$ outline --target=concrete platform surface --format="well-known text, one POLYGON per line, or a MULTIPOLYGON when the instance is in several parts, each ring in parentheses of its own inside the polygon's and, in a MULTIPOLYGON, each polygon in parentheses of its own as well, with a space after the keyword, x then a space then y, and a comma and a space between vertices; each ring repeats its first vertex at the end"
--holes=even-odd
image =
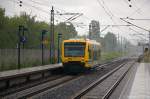
POLYGON ((2 80, 6 78, 10 78, 8 77, 12 78, 11 77, 19 76, 31 73, 42 71, 48 70, 56 68, 62 67, 62 66, 61 62, 60 64, 53 64, 40 66, 27 68, 20 69, 16 70, 12 70, 0 72, 0 80, 2 80))
POLYGON ((150 63, 141 63, 137 64, 137 71, 134 72, 136 73, 134 77, 134 78, 129 79, 129 80, 124 87, 120 95, 119 99, 150 99, 150 63), (128 82, 133 82, 131 83, 128 82))

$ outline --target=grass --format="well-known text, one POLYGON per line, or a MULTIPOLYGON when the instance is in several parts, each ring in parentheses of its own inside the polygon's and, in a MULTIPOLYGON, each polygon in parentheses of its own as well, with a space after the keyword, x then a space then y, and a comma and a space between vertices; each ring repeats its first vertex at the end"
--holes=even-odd
MULTIPOLYGON (((41 66, 42 64, 40 60, 32 60, 34 61, 29 60, 31 61, 27 60, 26 62, 22 62, 21 64, 21 68, 26 68, 30 67, 41 66)), ((18 69, 17 63, 8 63, 10 64, 6 63, 2 63, 0 67, 0 71, 1 71, 11 70, 18 69)), ((49 64, 48 60, 47 62, 46 60, 45 64, 49 64)))
MULTIPOLYGON (((108 53, 104 52, 106 53, 103 52, 101 56, 102 56, 101 60, 103 61, 101 62, 106 62, 118 57, 121 57, 123 55, 119 52, 106 52, 108 53)), ((21 68, 25 68, 39 66, 41 65, 41 60, 29 60, 27 58, 25 62, 22 62, 21 67, 21 68)), ((17 69, 18 68, 17 63, 13 62, 8 63, 10 64, 6 63, 3 63, 3 61, 0 65, 2 65, 0 67, 0 71, 10 70, 17 69)), ((44 61, 44 64, 49 64, 49 59, 48 59, 44 61)))
POLYGON ((102 62, 106 62, 118 57, 121 57, 122 55, 122 53, 120 52, 106 52, 108 53, 105 52, 103 53, 102 53, 101 57, 102 55, 102 62))

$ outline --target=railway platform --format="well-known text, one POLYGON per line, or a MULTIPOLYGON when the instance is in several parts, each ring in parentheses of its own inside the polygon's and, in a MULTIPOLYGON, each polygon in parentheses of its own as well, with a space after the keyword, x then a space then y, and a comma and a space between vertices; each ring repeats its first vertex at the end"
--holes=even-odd
POLYGON ((0 89, 8 88, 14 85, 20 84, 25 82, 30 81, 41 78, 46 77, 50 75, 51 75, 51 71, 54 70, 59 69, 57 68, 62 68, 62 64, 61 63, 59 64, 53 64, 40 66, 28 68, 25 68, 16 70, 12 70, 0 72, 0 89))
POLYGON ((54 64, 52 65, 48 65, 33 67, 20 69, 14 70, 12 70, 0 72, 0 80, 11 77, 22 75, 36 72, 48 70, 61 67, 63 65, 61 64, 54 64))
POLYGON ((127 80, 125 85, 124 86, 121 90, 121 93, 118 99, 150 99, 150 63, 138 63, 135 65, 135 69, 131 71, 130 76, 128 76, 128 80, 127 80))

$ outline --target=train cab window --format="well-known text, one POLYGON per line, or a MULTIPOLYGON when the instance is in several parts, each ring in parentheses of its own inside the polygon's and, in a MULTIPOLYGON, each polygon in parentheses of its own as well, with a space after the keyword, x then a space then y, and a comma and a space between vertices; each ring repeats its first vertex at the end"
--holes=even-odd
POLYGON ((64 44, 64 53, 65 57, 84 57, 85 51, 85 43, 77 42, 68 42, 64 44))

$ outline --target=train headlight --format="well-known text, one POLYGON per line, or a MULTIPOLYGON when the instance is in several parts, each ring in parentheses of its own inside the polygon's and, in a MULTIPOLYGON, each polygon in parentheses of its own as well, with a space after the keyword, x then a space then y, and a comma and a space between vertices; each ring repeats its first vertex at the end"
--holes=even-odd
POLYGON ((81 61, 84 62, 84 58, 81 58, 81 61))

